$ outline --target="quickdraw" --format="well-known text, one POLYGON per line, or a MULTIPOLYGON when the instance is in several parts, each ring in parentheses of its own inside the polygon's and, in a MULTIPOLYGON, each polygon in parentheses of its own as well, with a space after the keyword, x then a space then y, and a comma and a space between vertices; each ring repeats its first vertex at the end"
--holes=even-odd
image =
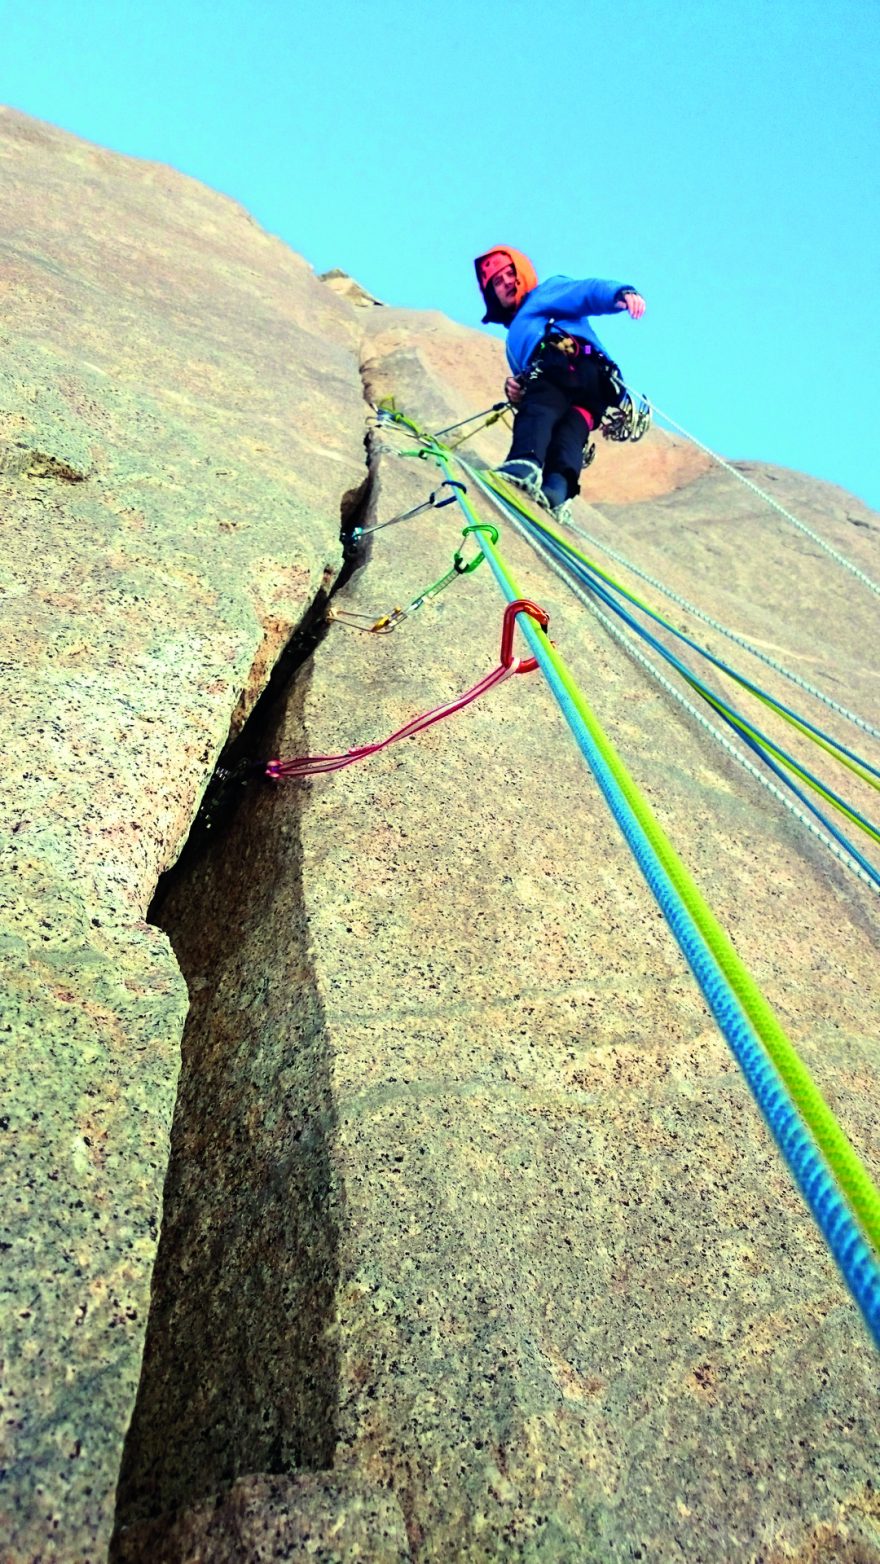
MULTIPOLYGON (((330 608, 326 616, 328 622, 336 622, 348 628, 376 634, 389 634, 420 608, 435 598, 449 585, 460 576, 472 573, 485 558, 480 548, 473 559, 466 561, 463 555, 464 544, 454 553, 452 565, 442 576, 411 600, 406 607, 395 606, 389 613, 379 616, 358 613, 354 611, 330 608), (369 624, 358 621, 373 620, 369 624)), ((470 525, 463 529, 462 536, 465 542, 470 535, 482 532, 489 533, 493 544, 497 544, 499 533, 491 523, 482 523, 478 526, 470 525)))
POLYGON ((264 774, 267 779, 275 781, 312 776, 336 771, 379 752, 399 740, 411 737, 442 719, 455 714, 497 685, 513 675, 532 672, 538 665, 535 657, 520 658, 513 656, 513 638, 516 618, 525 613, 546 632, 550 619, 545 611, 528 599, 518 599, 508 603, 504 612, 498 665, 462 695, 411 719, 385 739, 337 754, 274 759, 265 763, 264 774))
POLYGON ((413 518, 431 508, 441 508, 455 502, 455 490, 466 490, 466 485, 456 480, 444 479, 437 491, 432 491, 425 501, 405 512, 369 527, 354 527, 349 535, 352 543, 359 543, 364 537, 390 526, 413 518), (445 487, 452 489, 452 494, 444 498, 438 498, 440 490, 445 487))
POLYGON ((511 410, 511 403, 506 400, 495 404, 491 407, 458 422, 437 431, 431 437, 438 440, 473 423, 477 423, 477 427, 453 442, 446 442, 447 449, 455 449, 461 444, 470 439, 483 429, 489 427, 504 417, 505 413, 511 410), (485 420, 481 423, 476 422, 481 419, 485 420))

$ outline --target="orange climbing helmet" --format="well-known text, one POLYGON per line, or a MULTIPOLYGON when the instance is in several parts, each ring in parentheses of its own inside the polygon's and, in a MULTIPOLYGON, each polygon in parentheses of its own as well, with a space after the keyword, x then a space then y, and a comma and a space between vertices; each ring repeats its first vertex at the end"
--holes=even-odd
POLYGON ((483 318, 484 322, 492 322, 507 325, 527 294, 537 286, 538 281, 536 272, 530 260, 520 252, 508 246, 492 248, 476 258, 475 263, 477 278, 486 307, 486 313, 483 318), (491 284, 491 279, 507 266, 512 264, 516 273, 517 285, 516 301, 513 310, 506 310, 500 303, 491 284))

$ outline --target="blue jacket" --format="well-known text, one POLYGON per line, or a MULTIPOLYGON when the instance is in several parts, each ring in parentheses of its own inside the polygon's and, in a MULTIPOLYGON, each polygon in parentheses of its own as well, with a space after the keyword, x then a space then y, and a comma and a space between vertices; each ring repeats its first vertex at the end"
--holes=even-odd
POLYGON ((635 290, 630 285, 599 279, 576 280, 562 276, 554 276, 541 283, 525 296, 509 326, 506 350, 511 369, 516 376, 525 371, 551 320, 557 320, 574 335, 588 341, 605 352, 590 323, 590 315, 615 313, 624 308, 622 293, 635 290))

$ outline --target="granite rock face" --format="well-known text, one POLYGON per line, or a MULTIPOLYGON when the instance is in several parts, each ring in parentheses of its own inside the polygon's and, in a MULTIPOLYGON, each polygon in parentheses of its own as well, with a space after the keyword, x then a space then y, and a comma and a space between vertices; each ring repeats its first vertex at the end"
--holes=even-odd
MULTIPOLYGON (((243 721, 284 639, 340 566, 339 521, 363 479, 361 386, 437 429, 494 402, 504 377, 500 343, 430 314, 375 307, 336 277, 326 286, 232 205, 190 183, 7 115, 3 123, 9 177, 44 181, 18 286, 21 332, 38 368, 5 412, 7 500, 36 551, 32 496, 51 496, 49 541, 29 566, 4 553, 14 601, 68 640, 31 659, 7 722, 46 755, 3 804, 29 848, 7 923, 22 982, 11 1011, 17 1165, 32 1169, 13 1224, 13 1455, 4 1503, 11 1560, 105 1558, 121 1447, 138 1369, 172 1103, 174 1119, 142 1374, 121 1468, 113 1558, 120 1564, 277 1558, 734 1563, 880 1560, 876 1357, 838 1275, 539 675, 512 679, 459 716, 332 779, 244 789, 238 812, 192 842, 152 909, 185 974, 190 1004, 174 1101, 183 986, 160 928, 142 921, 160 870, 173 862, 223 739, 243 721), (57 399, 65 377, 102 363, 128 310, 121 360, 84 425, 57 399), (143 394, 138 592, 120 501, 143 394), (41 317, 27 266, 64 268, 64 293, 41 317), (52 724, 28 693, 38 671, 66 717, 52 724), (107 233, 139 233, 128 276, 107 233), (108 722, 106 689, 121 690, 129 720, 108 722), (89 318, 82 278, 103 291, 89 318)), ((621 647, 508 525, 501 544, 521 589, 548 609, 556 643, 869 1164, 879 1167, 877 904, 621 647)), ((603 446, 585 478, 577 523, 651 573, 878 724, 873 597, 698 450, 654 432, 637 448, 603 446)), ((449 565, 463 522, 451 506, 376 533, 332 607, 339 614, 289 690, 249 734, 260 755, 333 752, 375 739, 470 685, 497 662, 502 600, 485 563, 387 637, 346 630, 343 612, 377 616, 411 599, 449 565)), ((746 472, 876 578, 880 518, 830 486, 753 465, 746 472)), ((441 475, 374 430, 366 527, 421 502, 441 475)), ((470 446, 490 463, 504 454, 507 434, 496 424, 470 446)), ((671 616, 724 656, 727 645, 678 606, 671 616)), ((786 700, 791 687, 758 664, 746 670, 786 700)), ((829 781, 833 773, 794 736, 790 746, 829 781)))
POLYGON ((386 1564, 408 1564, 410 1554, 402 1517, 392 1495, 359 1482, 308 1473, 295 1476, 241 1478, 224 1494, 179 1514, 137 1524, 118 1535, 115 1553, 116 1564, 138 1564, 146 1557, 154 1564, 273 1564, 280 1559, 295 1564, 371 1564, 380 1559, 386 1564))
MULTIPOLYGON (((161 908, 193 993, 145 1368, 120 1488, 120 1520, 134 1526, 200 1498, 246 1466, 317 1464, 390 1487, 402 1509, 413 1559, 741 1560, 878 1558, 876 1361, 859 1320, 667 931, 538 677, 505 685, 460 716, 335 778, 251 793, 214 859, 196 853, 161 908), (223 919, 239 931, 223 948, 223 919)), ((502 541, 520 588, 550 610, 553 636, 866 1157, 878 1164, 876 903, 659 689, 508 527, 502 541)), ((743 488, 660 438, 608 454, 634 501, 578 506, 578 520, 656 575, 877 721, 876 685, 863 654, 876 612, 871 597, 743 488)), ((502 602, 485 565, 387 637, 365 637, 335 621, 263 742, 264 754, 333 753, 377 737, 469 685, 496 663, 502 602)), ((365 316, 365 386, 435 427, 490 403, 499 377, 497 346, 434 317, 390 310, 365 316)), ((333 611, 377 615, 413 597, 448 565, 462 521, 447 508, 375 534, 366 564, 334 599, 333 611)), ((779 471, 749 471, 875 575, 878 519, 842 493, 779 471)), ((413 507, 438 480, 435 470, 393 454, 394 436, 377 435, 368 525, 413 507)), ((584 491, 610 492, 603 447, 584 491)), ((498 429, 480 438, 487 460, 504 453, 498 429)), ((759 679, 785 697, 786 683, 762 668, 759 679)))
POLYGON ((320 274, 320 280, 339 296, 346 299, 358 308, 371 308, 375 306, 381 306, 383 301, 379 300, 365 289, 352 277, 340 269, 335 268, 320 274))
POLYGON ((176 857, 221 748, 252 706, 284 642, 340 567, 340 509, 364 482, 361 388, 351 311, 233 203, 170 170, 115 156, 10 111, 0 113, 0 181, 9 222, 0 243, 3 351, 0 357, 0 452, 3 754, 0 784, 3 1119, 4 1488, 0 1506, 4 1558, 82 1557, 106 1554, 120 1451, 137 1384, 187 996, 167 940, 144 919, 159 875, 176 857))

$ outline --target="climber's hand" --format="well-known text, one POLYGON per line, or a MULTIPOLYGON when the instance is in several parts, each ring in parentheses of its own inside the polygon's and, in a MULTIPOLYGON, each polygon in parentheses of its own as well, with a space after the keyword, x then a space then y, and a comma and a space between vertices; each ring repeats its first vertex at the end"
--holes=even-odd
POLYGON ((520 402, 524 394, 524 388, 517 377, 511 376, 505 381, 505 394, 509 402, 516 404, 520 402))
POLYGON ((623 305, 634 320, 641 318, 645 311, 646 306, 644 298, 636 292, 630 291, 626 291, 622 296, 623 305))

